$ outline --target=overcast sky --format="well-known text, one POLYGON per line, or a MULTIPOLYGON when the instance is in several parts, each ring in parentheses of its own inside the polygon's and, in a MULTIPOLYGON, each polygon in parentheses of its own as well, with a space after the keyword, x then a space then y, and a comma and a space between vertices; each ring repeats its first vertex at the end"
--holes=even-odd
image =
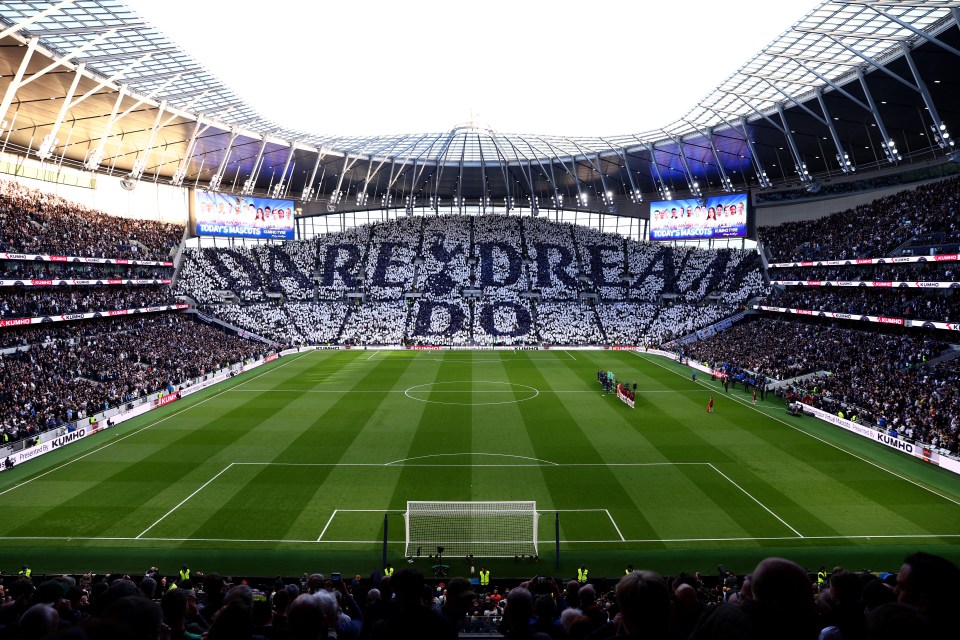
POLYGON ((711 90, 818 3, 813 0, 778 2, 770 0, 577 1, 569 0, 484 0, 472 3, 449 0, 312 0, 276 0, 261 3, 190 0, 126 0, 129 5, 191 54, 266 117, 286 127, 324 134, 383 134, 440 132, 472 120, 504 133, 531 133, 587 136, 643 132, 665 126, 682 116, 711 90))

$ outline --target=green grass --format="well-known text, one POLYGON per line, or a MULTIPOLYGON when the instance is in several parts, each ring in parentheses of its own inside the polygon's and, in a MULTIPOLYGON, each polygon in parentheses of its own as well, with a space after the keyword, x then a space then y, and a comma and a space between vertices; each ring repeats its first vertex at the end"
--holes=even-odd
MULTIPOLYGON (((691 382, 688 369, 656 357, 626 352, 423 352, 358 350, 294 355, 0 475, 0 566, 8 570, 27 561, 36 572, 141 571, 153 563, 169 570, 185 561, 195 568, 232 574, 291 575, 318 570, 366 574, 379 566, 384 513, 389 513, 390 561, 403 565, 403 510, 408 500, 536 500, 540 512, 541 563, 537 567, 508 560, 489 561, 495 575, 570 574, 581 562, 590 565, 593 575, 619 575, 627 563, 673 573, 682 570, 712 571, 717 563, 745 572, 766 555, 784 555, 810 567, 842 564, 853 568, 896 569, 906 554, 919 548, 960 561, 960 477, 809 418, 791 419, 775 400, 752 406, 741 389, 726 394, 707 381, 691 382), (601 394, 594 377, 601 367, 640 385, 636 410, 601 394), (561 512, 561 570, 554 571, 554 512, 561 512), (704 409, 711 394, 717 411, 709 416, 704 409)), ((461 559, 448 559, 456 574, 467 570, 461 559)), ((420 569, 429 573, 428 559, 415 560, 420 569)))

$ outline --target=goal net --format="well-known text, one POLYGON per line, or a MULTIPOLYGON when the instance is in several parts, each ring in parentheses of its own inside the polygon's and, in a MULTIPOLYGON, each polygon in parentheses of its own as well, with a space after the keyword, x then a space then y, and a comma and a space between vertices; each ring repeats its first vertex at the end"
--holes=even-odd
POLYGON ((406 556, 421 556, 436 555, 439 547, 443 548, 442 554, 447 556, 510 557, 524 555, 537 555, 538 514, 535 501, 501 502, 442 502, 408 501, 404 517, 406 525, 406 556))

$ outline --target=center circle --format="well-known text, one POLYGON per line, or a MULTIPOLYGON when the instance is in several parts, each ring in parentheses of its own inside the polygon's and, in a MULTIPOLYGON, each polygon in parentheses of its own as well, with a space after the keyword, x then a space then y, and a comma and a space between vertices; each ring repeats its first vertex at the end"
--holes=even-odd
POLYGON ((531 400, 539 395, 539 390, 531 386, 508 382, 482 381, 447 381, 421 384, 410 387, 404 391, 406 397, 420 402, 449 405, 470 406, 499 405, 517 403, 531 400))

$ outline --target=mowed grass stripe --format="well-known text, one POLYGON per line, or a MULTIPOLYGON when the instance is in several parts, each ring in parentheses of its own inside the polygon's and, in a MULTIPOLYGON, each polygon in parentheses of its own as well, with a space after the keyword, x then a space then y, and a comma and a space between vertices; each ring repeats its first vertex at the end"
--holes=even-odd
MULTIPOLYGON (((589 358, 593 369, 613 370, 620 380, 637 380, 640 403, 632 410, 613 396, 603 398, 613 410, 615 420, 628 416, 638 434, 642 432, 642 442, 626 441, 621 449, 628 451, 647 451, 660 461, 709 462, 717 457, 717 449, 705 445, 687 425, 708 419, 717 420, 717 415, 707 415, 700 403, 702 398, 671 394, 667 403, 655 403, 643 402, 642 388, 649 375, 636 366, 623 362, 623 356, 616 352, 590 352, 600 357, 589 358)), ((717 474, 703 473, 699 468, 681 467, 690 484, 685 486, 666 486, 661 489, 680 497, 686 492, 698 492, 697 499, 714 505, 716 511, 732 514, 738 524, 736 529, 720 533, 687 534, 687 537, 704 537, 725 535, 729 537, 757 537, 773 535, 796 535, 791 529, 778 521, 748 496, 717 474)), ((609 451, 617 450, 618 445, 612 429, 605 427, 590 431, 597 446, 609 451)), ((657 531, 659 538, 676 538, 675 530, 691 529, 666 520, 657 531)), ((634 498, 635 503, 642 504, 646 495, 642 493, 634 498)), ((682 521, 688 516, 677 514, 682 521)), ((661 508, 656 515, 666 511, 661 508)))
MULTIPOLYGON (((263 465, 255 468, 256 472, 243 486, 243 491, 238 491, 222 503, 222 507, 209 513, 182 537, 217 538, 241 537, 240 532, 257 532, 252 537, 260 539, 283 539, 298 518, 293 514, 302 514, 315 493, 308 488, 319 488, 335 467, 315 467, 310 475, 313 482, 312 487, 295 489, 294 485, 285 491, 271 491, 272 485, 289 472, 281 466, 263 465), (250 512, 259 512, 260 517, 251 522, 250 512)), ((323 411, 302 416, 300 434, 284 446, 263 453, 262 462, 338 462, 369 417, 374 413, 382 399, 360 404, 346 392, 323 411)), ((328 374, 337 375, 350 369, 363 352, 353 352, 350 359, 344 366, 328 374)), ((383 380, 399 377, 403 370, 378 361, 374 369, 382 367, 392 369, 383 380)), ((363 377, 357 374, 353 379, 353 384, 362 384, 363 377)))
MULTIPOLYGON (((399 467, 344 467, 330 468, 315 485, 313 470, 307 470, 311 482, 303 484, 305 490, 315 488, 309 501, 287 535, 298 538, 317 538, 335 509, 383 509, 373 514, 339 514, 328 531, 327 539, 356 540, 378 539, 382 534, 382 517, 389 503, 401 472, 399 467)), ((355 430, 352 440, 337 450, 337 464, 355 463, 384 465, 403 456, 414 439, 422 421, 426 404, 412 401, 401 393, 349 394, 356 403, 369 404, 370 413, 344 428, 355 430)), ((422 367, 415 367, 413 359, 391 357, 392 352, 372 358, 368 352, 356 362, 360 367, 350 374, 357 380, 353 389, 402 390, 419 383, 423 375, 422 367)), ((437 362, 427 368, 435 370, 437 362)))
MULTIPOLYGON (((438 454, 461 454, 470 452, 472 443, 473 418, 471 406, 425 402, 420 423, 419 428, 404 452, 398 449, 396 459, 422 458, 417 461, 428 465, 431 461, 422 457, 438 454)), ((442 481, 438 482, 419 468, 404 466, 389 501, 389 509, 405 510, 407 501, 416 500, 463 501, 472 499, 472 478, 470 469, 447 468, 442 481)), ((432 357, 423 359, 418 365, 425 377, 420 384, 460 381, 468 383, 473 380, 473 368, 470 363, 458 361, 468 358, 437 358, 443 360, 437 364, 432 357)), ((439 402, 451 402, 451 394, 432 391, 425 398, 439 402)), ((470 402, 473 394, 465 393, 459 401, 470 402)), ((450 462, 442 458, 437 458, 437 462, 450 462)), ((411 404, 417 401, 407 399, 411 404)))
MULTIPOLYGON (((515 400, 507 404, 476 406, 472 408, 474 424, 471 450, 478 452, 502 454, 497 456, 474 456, 471 461, 477 464, 537 464, 536 450, 532 441, 530 426, 525 421, 521 406, 541 402, 542 395, 531 398, 529 371, 535 364, 508 352, 489 352, 478 359, 482 362, 474 365, 475 376, 486 380, 501 381, 509 384, 501 385, 508 393, 494 395, 499 400, 515 400), (516 385, 513 377, 520 377, 528 381, 516 385), (494 358, 489 354, 504 354, 494 358)), ((473 494, 475 499, 514 501, 536 501, 539 510, 552 508, 557 501, 544 477, 542 469, 535 467, 523 467, 515 470, 507 468, 477 468, 472 471, 473 494)), ((481 396, 478 401, 485 402, 481 396)))
MULTIPOLYGON (((562 396, 557 399, 541 396, 535 401, 518 405, 539 458, 559 462, 604 463, 603 456, 597 451, 570 412, 562 396)), ((545 479, 555 502, 555 508, 570 509, 584 508, 585 495, 597 494, 603 496, 613 507, 633 513, 633 521, 629 532, 624 532, 624 536, 647 539, 654 539, 660 537, 642 513, 642 505, 637 504, 610 469, 600 465, 591 476, 589 486, 574 487, 560 474, 545 474, 545 479)), ((550 388, 549 378, 560 384, 573 384, 580 377, 566 368, 567 362, 577 365, 576 361, 559 359, 554 363, 531 362, 534 366, 521 374, 507 373, 530 380, 531 385, 538 388, 550 388)), ((564 538, 580 539, 578 532, 563 530, 564 538)), ((592 429, 592 420, 585 427, 592 429)), ((529 352, 524 352, 529 360, 529 352)))
MULTIPOLYGON (((164 506, 172 504, 191 492, 186 487, 197 486, 211 477, 203 460, 187 453, 192 439, 206 439, 201 429, 210 423, 209 413, 201 407, 151 429, 142 431, 128 441, 95 454, 77 464, 40 479, 10 494, 21 500, 29 496, 38 507, 18 509, 14 527, 5 531, 4 535, 28 535, 40 528, 52 535, 103 536, 134 536, 163 512, 164 506), (98 478, 95 484, 70 484, 69 476, 80 473, 85 479, 98 478), (164 470, 159 475, 151 472, 158 469, 164 470), (103 485, 111 487, 105 493, 103 485), (189 427, 177 428, 178 423, 189 427)), ((272 383, 287 376, 296 376, 303 365, 294 362, 291 367, 274 372, 257 381, 272 383)), ((255 411, 256 395, 233 410, 238 413, 255 411)), ((207 456, 216 455, 218 445, 214 443, 207 448, 207 456)))
MULTIPOLYGON (((847 452, 810 437, 802 430, 790 429, 744 403, 753 396, 739 388, 726 393, 718 390, 718 411, 734 414, 742 427, 735 451, 741 463, 732 473, 743 474, 760 500, 777 502, 779 514, 789 522, 802 522, 804 535, 849 535, 930 533, 937 534, 960 532, 960 509, 946 499, 852 456, 847 452)), ((705 434, 712 447, 722 450, 724 442, 705 434)), ((778 399, 758 406, 767 410, 781 404, 778 399)), ((676 373, 670 376, 678 384, 688 383, 676 373)), ((909 464, 913 461, 906 458, 893 463, 909 464)), ((669 367, 674 363, 661 363, 661 367, 669 367)))

